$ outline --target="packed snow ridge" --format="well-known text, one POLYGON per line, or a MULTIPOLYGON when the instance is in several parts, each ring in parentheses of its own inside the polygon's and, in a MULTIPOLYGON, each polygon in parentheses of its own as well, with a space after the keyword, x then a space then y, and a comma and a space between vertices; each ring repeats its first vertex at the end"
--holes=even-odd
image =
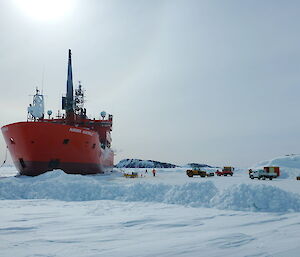
POLYGON ((267 212, 300 212, 300 195, 295 193, 285 191, 279 188, 268 185, 259 185, 239 184, 222 190, 218 189, 212 181, 205 180, 180 184, 150 183, 144 180, 127 180, 123 178, 118 174, 114 174, 110 176, 92 176, 70 175, 66 174, 62 171, 52 171, 36 177, 14 177, 4 178, 0 180, 0 199, 4 200, 21 199, 51 199, 67 201, 115 200, 128 202, 132 201, 153 202, 173 204, 196 207, 203 207, 246 211, 267 212))

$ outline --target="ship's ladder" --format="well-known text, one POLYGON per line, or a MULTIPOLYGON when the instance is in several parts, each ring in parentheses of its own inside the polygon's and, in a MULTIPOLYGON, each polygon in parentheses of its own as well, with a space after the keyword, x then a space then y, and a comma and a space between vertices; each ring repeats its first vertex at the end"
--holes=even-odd
POLYGON ((1 166, 0 167, 1 169, 2 167, 6 162, 7 160, 7 158, 8 146, 7 148, 6 146, 5 158, 1 166))

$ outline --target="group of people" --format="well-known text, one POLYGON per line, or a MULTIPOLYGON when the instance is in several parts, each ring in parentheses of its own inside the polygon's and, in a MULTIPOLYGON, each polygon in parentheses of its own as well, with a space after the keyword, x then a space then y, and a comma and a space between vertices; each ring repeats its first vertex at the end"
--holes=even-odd
MULTIPOLYGON (((152 173, 155 178, 156 172, 156 171, 153 167, 152 172, 152 173)), ((147 170, 146 168, 145 174, 149 172, 147 170)))

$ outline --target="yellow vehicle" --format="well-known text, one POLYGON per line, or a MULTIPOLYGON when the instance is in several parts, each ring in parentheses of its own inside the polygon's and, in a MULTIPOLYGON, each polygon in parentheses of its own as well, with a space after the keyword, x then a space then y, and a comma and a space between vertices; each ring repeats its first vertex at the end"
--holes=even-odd
POLYGON ((124 173, 124 177, 129 178, 138 178, 138 173, 136 172, 132 172, 131 174, 129 173, 124 173))
POLYGON ((192 170, 187 170, 186 173, 189 177, 197 176, 197 175, 201 177, 205 177, 214 176, 214 173, 213 172, 211 173, 204 171, 203 171, 199 169, 190 169, 192 170))

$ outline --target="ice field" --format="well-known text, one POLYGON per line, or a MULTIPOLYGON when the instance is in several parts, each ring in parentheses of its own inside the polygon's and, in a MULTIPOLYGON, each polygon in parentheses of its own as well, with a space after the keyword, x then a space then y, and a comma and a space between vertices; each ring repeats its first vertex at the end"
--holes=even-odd
POLYGON ((157 176, 153 177, 151 173, 145 174, 145 169, 117 169, 112 174, 91 176, 68 175, 60 171, 54 171, 35 177, 14 177, 16 170, 12 167, 1 167, 0 172, 1 176, 0 183, 0 248, 1 256, 180 256, 268 256, 293 257, 299 256, 300 248, 300 181, 295 180, 295 175, 300 174, 299 156, 286 156, 256 165, 281 165, 282 177, 272 180, 250 180, 246 169, 237 169, 232 177, 186 177, 185 168, 157 169, 157 176), (138 171, 143 177, 132 179, 122 177, 122 172, 138 171))

